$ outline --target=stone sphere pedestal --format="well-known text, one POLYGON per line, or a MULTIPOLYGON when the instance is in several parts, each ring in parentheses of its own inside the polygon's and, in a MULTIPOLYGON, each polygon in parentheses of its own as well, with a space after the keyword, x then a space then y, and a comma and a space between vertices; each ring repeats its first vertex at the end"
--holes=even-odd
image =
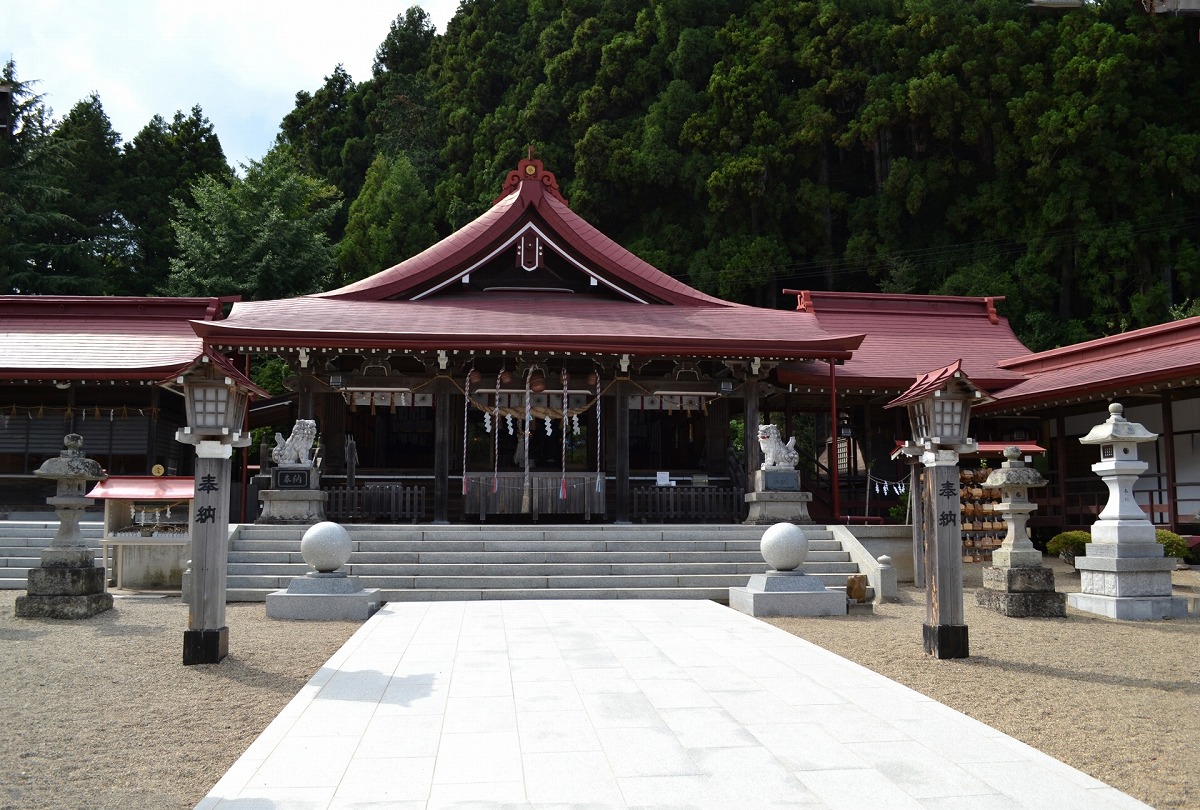
POLYGON ((752 616, 762 617, 846 615, 848 609, 844 591, 827 589, 822 580, 799 570, 808 553, 809 541, 803 529, 791 523, 777 523, 765 531, 760 546, 765 560, 772 568, 765 573, 751 576, 746 587, 730 587, 729 592, 729 605, 734 609, 752 616))
POLYGON ((312 526, 305 533, 301 542, 301 551, 306 562, 315 569, 304 576, 293 578, 287 589, 267 594, 267 617, 282 619, 327 621, 334 620, 367 620, 381 605, 380 588, 362 589, 358 578, 339 571, 350 559, 353 544, 345 528, 333 522, 323 521, 312 526))

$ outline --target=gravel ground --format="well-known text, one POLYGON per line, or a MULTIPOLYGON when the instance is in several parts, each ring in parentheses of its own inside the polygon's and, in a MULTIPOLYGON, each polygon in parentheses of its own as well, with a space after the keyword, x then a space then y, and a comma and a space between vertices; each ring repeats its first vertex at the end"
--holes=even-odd
MULTIPOLYGON (((298 690, 360 625, 354 622, 298 623, 266 619, 263 604, 228 605, 231 654, 220 666, 182 667, 182 637, 188 610, 177 597, 118 598, 114 610, 81 622, 14 618, 13 603, 20 591, 0 591, 0 686, 5 696, 5 729, 0 750, 0 810, 35 808, 189 808, 199 801, 298 690)), ((778 619, 775 624, 969 714, 1159 808, 1200 808, 1200 781, 1196 776, 1196 729, 1200 727, 1200 688, 1197 684, 1200 619, 1124 624, 1069 611, 1067 620, 1009 619, 975 607, 973 590, 979 586, 981 565, 968 565, 965 576, 971 659, 940 661, 925 656, 921 646, 924 594, 905 588, 898 603, 879 606, 874 614, 834 619, 778 619)), ((1200 570, 1175 573, 1176 594, 1200 597, 1200 570)), ((1078 590, 1078 575, 1054 560, 1059 590, 1078 590)))

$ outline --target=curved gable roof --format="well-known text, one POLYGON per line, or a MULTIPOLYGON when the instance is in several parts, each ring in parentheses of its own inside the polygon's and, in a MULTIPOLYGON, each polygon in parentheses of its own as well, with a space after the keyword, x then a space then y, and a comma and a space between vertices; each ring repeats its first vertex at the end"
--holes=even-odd
POLYGON ((521 160, 516 171, 510 173, 503 193, 486 213, 426 250, 394 266, 369 277, 315 297, 346 300, 369 301, 423 297, 431 291, 463 275, 513 242, 521 231, 531 224, 543 230, 553 246, 587 269, 588 274, 625 293, 626 297, 680 306, 710 306, 729 307, 733 304, 700 292, 666 274, 629 252, 573 212, 559 192, 554 174, 545 170, 540 160, 529 158, 521 160))

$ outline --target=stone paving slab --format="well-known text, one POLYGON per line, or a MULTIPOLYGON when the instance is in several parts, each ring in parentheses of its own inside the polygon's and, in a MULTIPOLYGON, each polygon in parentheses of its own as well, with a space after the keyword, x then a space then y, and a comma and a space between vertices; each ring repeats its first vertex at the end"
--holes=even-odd
POLYGON ((1098 810, 1146 805, 982 723, 799 638, 713 602, 686 600, 550 600, 389 603, 363 625, 296 696, 197 806, 201 810, 217 808, 541 808, 545 807, 840 808, 1042 808, 1098 810))

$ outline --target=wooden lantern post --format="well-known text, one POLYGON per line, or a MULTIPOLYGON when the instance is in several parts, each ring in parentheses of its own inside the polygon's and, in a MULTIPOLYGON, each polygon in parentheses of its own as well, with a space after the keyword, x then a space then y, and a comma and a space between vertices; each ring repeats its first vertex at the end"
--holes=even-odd
POLYGON ((923 634, 925 652, 938 658, 964 658, 969 656, 968 629, 965 623, 962 574, 961 503, 959 496, 958 458, 960 454, 977 452, 976 442, 967 435, 971 405, 991 400, 962 373, 960 361, 925 375, 887 407, 907 406, 913 437, 901 450, 907 455, 918 457, 926 468, 923 490, 910 496, 922 498, 920 523, 914 519, 914 543, 925 549, 924 563, 927 611, 923 634))
POLYGON ((228 629, 225 623, 227 553, 232 448, 248 446, 252 438, 242 432, 248 401, 247 391, 210 364, 205 364, 191 375, 179 378, 184 388, 188 425, 177 432, 176 440, 194 446, 196 452, 193 527, 191 542, 191 592, 189 602, 189 626, 184 634, 183 665, 218 663, 228 654, 228 629))

